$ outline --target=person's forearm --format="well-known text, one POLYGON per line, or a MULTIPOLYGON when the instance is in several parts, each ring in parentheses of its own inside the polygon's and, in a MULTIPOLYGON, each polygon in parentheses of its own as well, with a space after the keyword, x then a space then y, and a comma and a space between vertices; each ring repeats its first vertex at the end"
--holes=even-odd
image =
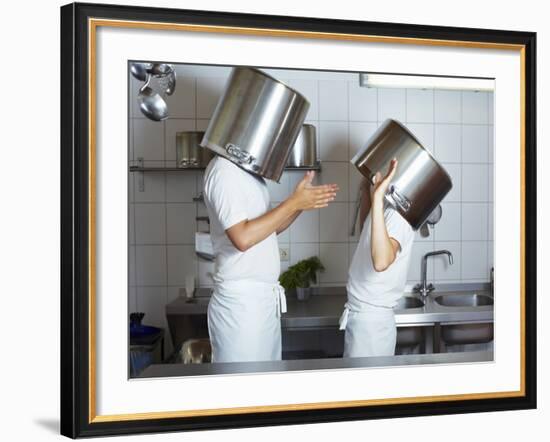
POLYGON ((384 216, 383 200, 377 200, 375 199, 372 204, 371 223, 371 255, 374 268, 377 271, 383 271, 392 264, 395 258, 395 252, 386 228, 384 216))
POLYGON ((368 188, 364 187, 362 190, 360 197, 361 198, 360 207, 360 214, 359 223, 360 231, 362 231, 366 217, 367 217, 371 207, 370 197, 370 193, 368 188))
POLYGON ((262 215, 254 219, 245 221, 234 226, 228 229, 228 236, 237 249, 244 252, 253 246, 266 238, 273 233, 278 231, 287 220, 296 215, 298 211, 293 199, 289 198, 274 208, 262 215))
POLYGON ((278 229, 276 233, 280 234, 286 230, 295 220, 302 212, 301 210, 298 210, 285 221, 278 229))

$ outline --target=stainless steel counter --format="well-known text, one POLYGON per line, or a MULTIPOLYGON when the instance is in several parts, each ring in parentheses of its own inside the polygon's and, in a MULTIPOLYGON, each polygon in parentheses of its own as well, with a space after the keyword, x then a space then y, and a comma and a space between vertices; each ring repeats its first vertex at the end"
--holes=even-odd
POLYGON ((415 365, 462 363, 480 363, 493 361, 493 351, 480 351, 478 352, 445 353, 400 355, 381 357, 353 358, 336 358, 291 360, 256 362, 244 362, 201 364, 153 364, 142 371, 137 378, 217 375, 264 372, 279 372, 313 370, 341 369, 379 367, 415 365))
MULTIPOLYGON (((470 307, 451 307, 438 304, 434 299, 439 295, 466 294, 476 293, 480 295, 491 295, 486 284, 470 284, 452 285, 436 286, 436 290, 428 295, 422 307, 401 309, 395 308, 397 327, 402 326, 459 323, 493 322, 493 305, 470 307)), ((305 301, 301 301, 291 294, 287 294, 287 312, 282 315, 281 322, 282 328, 290 329, 337 327, 339 318, 342 313, 346 297, 346 287, 320 287, 314 289, 311 297, 305 301)), ((206 314, 211 289, 202 288, 197 290, 196 295, 192 302, 188 302, 183 298, 178 298, 166 306, 166 315, 187 315, 206 314)), ((405 297, 420 298, 417 293, 404 293, 405 297)))

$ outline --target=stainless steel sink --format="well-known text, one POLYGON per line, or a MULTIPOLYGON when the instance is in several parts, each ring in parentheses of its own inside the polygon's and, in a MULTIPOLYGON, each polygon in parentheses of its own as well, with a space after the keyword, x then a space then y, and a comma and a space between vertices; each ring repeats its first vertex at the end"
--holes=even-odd
MULTIPOLYGON (((398 327, 397 329, 396 344, 398 353, 405 348, 415 347, 424 341, 424 332, 423 327, 406 326, 404 327, 398 327)), ((411 296, 404 296, 399 299, 398 304, 393 308, 396 310, 401 310, 424 307, 424 303, 421 299, 411 296)))
POLYGON ((493 305, 493 300, 490 296, 477 294, 475 293, 468 294, 456 294, 440 295, 435 297, 434 299, 436 303, 442 306, 451 307, 475 307, 493 305))
MULTIPOLYGON (((461 345, 468 344, 487 343, 493 340, 494 332, 493 323, 455 324, 441 325, 441 338, 446 345, 461 345)), ((465 294, 449 294, 436 296, 434 300, 438 305, 446 307, 473 307, 492 306, 494 303, 492 297, 486 295, 474 293, 469 293, 465 294)))
POLYGON ((394 308, 394 309, 399 310, 422 307, 424 306, 424 302, 420 299, 415 297, 409 296, 404 296, 399 299, 398 303, 394 308))
POLYGON ((448 345, 457 345, 487 343, 493 340, 494 336, 494 332, 493 323, 481 323, 477 324, 466 324, 444 325, 441 326, 441 339, 448 345))
POLYGON ((397 327, 396 344, 397 348, 412 347, 420 344, 424 342, 425 337, 424 333, 424 327, 404 326, 406 327, 397 327))

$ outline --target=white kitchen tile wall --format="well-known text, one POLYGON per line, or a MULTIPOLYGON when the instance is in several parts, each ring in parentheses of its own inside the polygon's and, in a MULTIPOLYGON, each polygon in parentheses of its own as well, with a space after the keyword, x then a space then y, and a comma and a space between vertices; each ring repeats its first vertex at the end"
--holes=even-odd
POLYGON ((347 279, 349 267, 349 247, 348 243, 320 243, 320 259, 325 267, 325 271, 320 273, 320 281, 321 285, 345 285, 347 279))
POLYGON ((429 123, 433 124, 434 118, 434 91, 427 89, 408 89, 406 92, 406 112, 407 110, 406 118, 408 123, 429 123))
POLYGON ((349 117, 350 121, 359 122, 375 122, 379 119, 377 113, 378 109, 377 101, 378 99, 378 89, 361 87, 359 85, 358 79, 348 82, 349 100, 349 117))
POLYGON ((488 177, 489 165, 485 164, 462 164, 462 201, 473 202, 485 202, 489 201, 488 190, 489 181, 488 177))
POLYGON ((136 263, 136 286, 163 286, 167 285, 167 263, 166 246, 160 245, 135 245, 136 263))
POLYGON ((348 203, 334 202, 327 207, 320 211, 320 242, 348 242, 348 228, 349 222, 348 217, 349 205, 348 203))
POLYGON ((290 241, 293 243, 304 243, 319 242, 320 234, 320 211, 316 210, 310 210, 302 213, 289 228, 290 236, 290 241))
POLYGON ((488 138, 488 131, 487 126, 481 125, 462 125, 462 163, 487 163, 489 155, 488 138))
POLYGON ((150 161, 156 160, 163 161, 165 160, 164 153, 164 146, 165 142, 164 137, 164 122, 157 122, 146 119, 141 119, 133 124, 134 151, 134 155, 136 159, 140 157, 150 161))
POLYGON ((462 154, 461 141, 462 137, 460 125, 448 124, 435 124, 434 139, 435 155, 439 161, 446 163, 457 163, 461 162, 462 154))
POLYGON ((462 93, 462 124, 489 124, 488 117, 489 110, 488 99, 488 93, 484 92, 466 91, 462 93))
POLYGON ((332 121, 319 121, 319 128, 320 154, 322 162, 331 161, 347 161, 349 157, 348 154, 348 122, 332 121))
MULTIPOLYGON (((454 265, 447 265, 445 256, 429 258, 428 278, 433 281, 487 281, 493 261, 493 154, 494 150, 493 123, 493 93, 479 92, 359 87, 358 76, 346 73, 267 70, 305 95, 311 105, 305 122, 316 125, 322 168, 314 182, 337 182, 341 188, 336 201, 327 210, 303 212, 290 228, 279 236, 279 243, 289 248, 289 260, 281 263, 282 269, 312 255, 319 255, 328 270, 320 274, 320 285, 344 285, 360 232, 357 225, 355 236, 349 234, 358 187, 361 176, 349 161, 386 118, 395 118, 405 123, 445 167, 453 181, 453 188, 443 201, 443 218, 426 239, 416 234, 407 280, 411 284, 419 282, 421 256, 428 251, 447 249, 453 253, 454 265)), ((144 191, 137 190, 138 174, 130 174, 129 284, 133 298, 131 304, 143 309, 153 299, 173 299, 184 285, 186 274, 195 274, 198 286, 212 286, 213 263, 198 259, 194 253, 194 231, 208 229, 208 223, 195 221, 195 216, 206 216, 204 204, 192 201, 202 189, 202 172, 187 171, 183 172, 151 172, 143 174, 144 191)), ((152 167, 173 166, 176 158, 175 133, 184 130, 205 130, 231 70, 225 67, 178 66, 178 80, 176 92, 169 102, 170 118, 163 122, 152 122, 144 117, 134 103, 139 85, 132 77, 130 85, 132 95, 130 130, 130 159, 144 158, 145 164, 152 167)), ((291 193, 302 176, 302 172, 285 172, 280 183, 268 182, 273 205, 280 203, 291 193)))
POLYGON ((434 90, 434 123, 455 123, 460 124, 462 123, 461 96, 461 91, 434 90))
POLYGON ((325 121, 348 121, 348 111, 349 107, 348 94, 348 85, 346 81, 327 81, 323 80, 319 82, 319 119, 325 121))
POLYGON ((160 245, 166 243, 166 208, 164 204, 150 203, 152 204, 138 204, 134 204, 135 216, 135 226, 136 244, 153 244, 160 245))
POLYGON ((406 89, 388 88, 378 88, 378 121, 383 121, 388 118, 393 118, 402 121, 406 120, 406 89))

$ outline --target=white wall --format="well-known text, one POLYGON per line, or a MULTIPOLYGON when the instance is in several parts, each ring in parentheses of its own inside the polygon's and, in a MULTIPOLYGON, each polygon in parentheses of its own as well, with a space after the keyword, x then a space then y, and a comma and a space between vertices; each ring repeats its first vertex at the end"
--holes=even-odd
MULTIPOLYGON (((421 256, 430 250, 447 249, 453 253, 454 265, 449 265, 446 256, 433 257, 428 264, 428 278, 436 283, 487 281, 493 260, 493 194, 492 190, 493 154, 493 94, 484 92, 369 88, 359 88, 358 74, 267 69, 269 73, 304 94, 311 104, 306 121, 316 126, 322 167, 317 181, 339 184, 340 190, 335 201, 328 208, 303 213, 293 225, 279 237, 279 244, 290 251, 290 259, 281 263, 282 269, 306 257, 318 255, 327 268, 320 275, 320 286, 345 285, 350 262, 357 243, 359 231, 349 236, 360 175, 349 161, 386 117, 395 118, 405 123, 451 174, 454 186, 443 202, 443 217, 427 239, 417 234, 413 249, 408 277, 409 287, 419 281, 421 256)), ((145 191, 139 191, 136 186, 138 175, 131 172, 130 179, 134 185, 130 200, 131 306, 147 313, 147 321, 164 325, 164 304, 177 297, 187 274, 195 274, 199 286, 211 286, 210 274, 214 264, 197 258, 194 252, 194 231, 207 229, 207 224, 194 220, 197 215, 206 215, 204 204, 192 202, 202 189, 202 171, 145 173, 145 191)), ((142 115, 134 98, 140 85, 131 75, 132 106, 130 155, 133 161, 142 156, 147 166, 175 166, 175 133, 184 130, 205 130, 231 68, 178 65, 176 93, 168 101, 170 118, 164 122, 153 122, 142 115)), ((267 180, 274 205, 287 198, 304 172, 286 171, 278 184, 267 180)))

